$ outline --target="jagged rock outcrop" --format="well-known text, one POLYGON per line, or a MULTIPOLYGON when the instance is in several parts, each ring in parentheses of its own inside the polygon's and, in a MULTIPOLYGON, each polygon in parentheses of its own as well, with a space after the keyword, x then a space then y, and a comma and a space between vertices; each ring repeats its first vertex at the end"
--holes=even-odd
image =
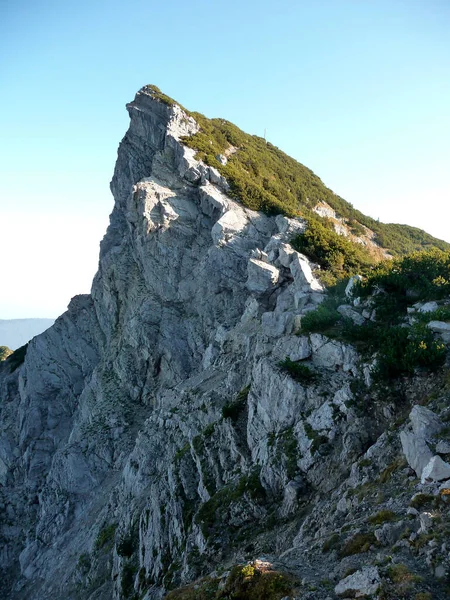
MULTIPOLYGON (((101 247, 99 267, 90 295, 76 297, 51 329, 31 341, 24 362, 13 370, 6 363, 0 366, 0 508, 1 512, 0 597, 12 600, 162 598, 168 588, 192 580, 218 566, 266 554, 275 565, 294 571, 305 587, 325 578, 343 579, 348 566, 336 558, 325 565, 321 548, 343 519, 358 522, 357 489, 392 462, 399 466, 400 441, 388 441, 386 432, 391 413, 375 404, 363 411, 355 394, 367 370, 354 347, 320 334, 298 335, 302 317, 323 302, 323 288, 314 276, 308 259, 289 246, 293 236, 305 228, 302 220, 268 216, 246 209, 228 195, 228 184, 218 171, 196 160, 194 151, 184 146, 180 138, 197 132, 197 122, 177 105, 164 101, 150 88, 143 88, 129 106, 130 128, 121 143, 111 188, 116 202, 101 247), (305 379, 292 376, 287 359, 304 366, 305 379)), ((360 572, 371 577, 360 588, 371 594, 380 581, 371 569, 360 572)), ((338 585, 337 594, 355 584, 356 574, 338 585)), ((313 597, 327 598, 328 586, 313 597)), ((401 511, 401 500, 391 508, 401 511)))

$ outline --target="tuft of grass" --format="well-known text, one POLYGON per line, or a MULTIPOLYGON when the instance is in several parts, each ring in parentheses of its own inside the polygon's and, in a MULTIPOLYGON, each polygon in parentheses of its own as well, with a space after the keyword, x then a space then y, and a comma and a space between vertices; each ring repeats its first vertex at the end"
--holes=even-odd
POLYGON ((323 332, 334 326, 341 318, 341 315, 334 309, 320 304, 316 309, 309 312, 302 317, 301 322, 301 331, 306 333, 315 332, 323 332))
POLYGON ((381 473, 378 479, 378 483, 385 483, 390 480, 394 472, 395 472, 406 465, 405 458, 399 457, 387 466, 381 473))
POLYGON ((104 526, 99 532, 95 544, 95 549, 99 550, 106 547, 108 549, 112 548, 114 540, 115 532, 117 528, 117 524, 116 523, 104 526))
POLYGON ((375 545, 377 541, 374 534, 372 532, 368 533, 360 533, 356 534, 345 542, 341 547, 338 552, 339 559, 356 554, 368 552, 371 545, 375 545))
POLYGON ((418 493, 420 494, 416 494, 410 502, 410 507, 417 509, 420 509, 435 503, 436 497, 432 495, 423 493, 418 493))
POLYGON ((223 406, 222 411, 222 417, 225 419, 230 419, 234 424, 245 409, 250 388, 249 385, 239 392, 239 393, 234 401, 228 402, 223 406))
POLYGON ((392 580, 394 584, 404 586, 405 584, 408 585, 420 581, 420 577, 417 576, 411 573, 407 566, 401 563, 399 564, 393 565, 388 568, 388 577, 392 580))
POLYGON ((270 569, 263 569, 253 564, 242 566, 235 566, 231 570, 225 581, 218 578, 206 578, 188 586, 172 591, 166 596, 167 600, 223 600, 227 598, 233 598, 241 600, 280 600, 287 596, 293 596, 297 583, 292 576, 270 569))
POLYGON ((394 512, 388 509, 384 509, 373 515, 368 518, 369 522, 374 525, 378 525, 395 520, 396 516, 394 512))
POLYGON ((326 540, 322 546, 322 552, 324 553, 329 552, 338 548, 340 539, 340 536, 336 533, 334 533, 326 540))
POLYGON ((279 368, 286 372, 296 381, 306 384, 310 384, 316 382, 319 378, 318 374, 313 371, 308 367, 298 362, 293 361, 287 357, 282 361, 278 363, 279 368))
POLYGON ((13 351, 9 348, 6 346, 0 346, 0 362, 6 360, 9 356, 13 354, 13 351))
POLYGON ((19 366, 23 364, 27 351, 28 343, 21 347, 16 350, 6 358, 6 363, 9 367, 11 373, 15 371, 19 366))

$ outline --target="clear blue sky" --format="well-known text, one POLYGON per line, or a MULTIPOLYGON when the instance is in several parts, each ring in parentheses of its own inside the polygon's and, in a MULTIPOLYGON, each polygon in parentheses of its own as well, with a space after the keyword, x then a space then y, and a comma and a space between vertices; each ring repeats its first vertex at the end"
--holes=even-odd
POLYGON ((450 2, 446 0, 230 0, 226 1, 82 0, 4 0, 0 2, 0 235, 3 246, 0 303, 0 318, 57 316, 64 310, 72 294, 89 291, 98 256, 98 244, 104 232, 113 203, 108 186, 113 170, 117 147, 129 123, 125 105, 142 85, 152 82, 188 108, 232 121, 248 132, 262 135, 266 127, 269 140, 315 171, 329 187, 367 214, 384 221, 410 223, 450 242, 450 2))

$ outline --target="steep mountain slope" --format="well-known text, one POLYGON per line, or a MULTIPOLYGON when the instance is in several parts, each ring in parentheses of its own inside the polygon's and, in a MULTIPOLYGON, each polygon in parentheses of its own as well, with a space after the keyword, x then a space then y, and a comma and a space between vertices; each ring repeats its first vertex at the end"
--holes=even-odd
MULTIPOLYGON (((169 590, 216 570, 208 581, 170 593, 172 598, 223 598, 256 581, 253 598, 332 598, 351 589, 400 595, 399 586, 408 580, 415 592, 445 598, 442 569, 445 573, 449 553, 441 539, 449 525, 439 477, 433 472, 420 484, 421 471, 446 457, 448 434, 443 419, 448 418, 445 340, 436 342, 439 354, 438 371, 395 383, 379 396, 372 384, 371 356, 363 359, 351 343, 319 333, 301 333, 301 321, 324 301, 325 294, 306 257, 295 251, 289 242, 306 228, 304 220, 252 211, 228 195, 230 183, 218 170, 195 158, 196 150, 181 143, 200 130, 197 121, 180 107, 148 86, 128 106, 130 127, 121 143, 111 188, 116 202, 101 247, 100 262, 90 295, 76 297, 54 326, 30 342, 25 354, 15 353, 0 365, 0 508, 1 512, 0 597, 13 600, 163 598, 169 590), (427 400, 436 414, 419 407, 412 414, 413 431, 405 421, 412 405, 427 400), (406 513, 415 491, 428 492, 414 510, 406 513), (433 580, 411 581, 398 565, 433 580), (255 565, 228 572, 234 564, 256 559, 255 565), (292 574, 292 579, 278 579, 277 571, 292 574), (404 422, 402 441, 394 429, 404 422), (348 569, 357 570, 348 584, 348 569), (266 580, 271 591, 260 591, 266 580)), ((349 298, 337 309, 354 321, 372 322, 371 297, 354 306, 349 298)))

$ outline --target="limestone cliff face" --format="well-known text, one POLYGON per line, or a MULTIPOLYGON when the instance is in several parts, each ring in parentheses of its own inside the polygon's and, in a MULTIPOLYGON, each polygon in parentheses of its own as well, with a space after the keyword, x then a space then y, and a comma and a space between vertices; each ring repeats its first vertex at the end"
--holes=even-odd
MULTIPOLYGON (((101 244, 99 268, 89 296, 77 296, 52 328, 30 342, 24 363, 11 373, 4 364, 0 376, 0 508, 2 512, 0 560, 0 597, 13 599, 162 598, 167 588, 193 579, 218 566, 263 554, 296 566, 317 537, 322 545, 331 514, 337 520, 352 504, 338 504, 347 488, 361 483, 354 463, 372 446, 371 461, 383 465, 400 451, 398 442, 388 444, 383 436, 383 415, 354 410, 351 382, 365 372, 354 348, 318 335, 296 336, 301 316, 322 302, 323 294, 306 258, 294 251, 288 241, 305 226, 300 220, 266 216, 246 209, 227 196, 228 184, 215 170, 195 160, 193 151, 182 145, 179 137, 194 134, 198 124, 178 106, 164 103, 149 88, 143 88, 128 106, 131 125, 121 144, 111 187, 115 201, 109 228, 101 244), (299 383, 278 367, 285 358, 303 361, 321 377, 314 384, 299 383)), ((329 570, 319 562, 302 574, 326 578, 329 570)))

